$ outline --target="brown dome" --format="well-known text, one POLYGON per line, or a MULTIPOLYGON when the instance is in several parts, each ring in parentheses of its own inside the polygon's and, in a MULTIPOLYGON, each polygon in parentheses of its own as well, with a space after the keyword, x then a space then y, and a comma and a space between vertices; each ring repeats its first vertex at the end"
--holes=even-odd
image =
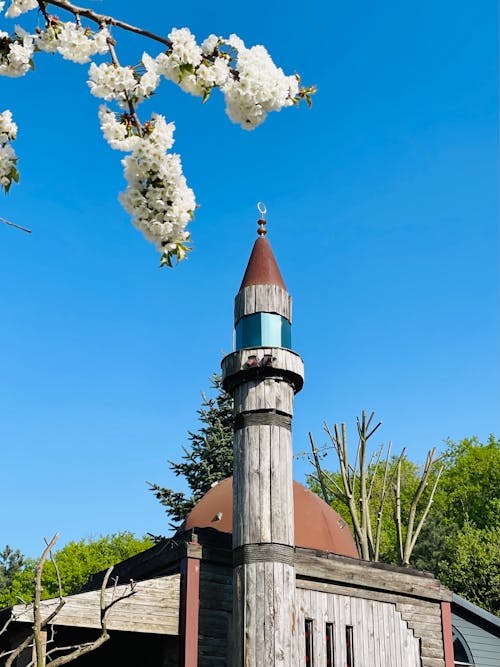
MULTIPOLYGON (((330 507, 318 496, 294 480, 293 484, 295 523, 295 546, 325 551, 345 556, 359 558, 356 546, 349 527, 339 514, 330 507)), ((187 517, 185 524, 186 529, 210 527, 222 532, 232 533, 232 476, 217 484, 199 501, 187 517)))

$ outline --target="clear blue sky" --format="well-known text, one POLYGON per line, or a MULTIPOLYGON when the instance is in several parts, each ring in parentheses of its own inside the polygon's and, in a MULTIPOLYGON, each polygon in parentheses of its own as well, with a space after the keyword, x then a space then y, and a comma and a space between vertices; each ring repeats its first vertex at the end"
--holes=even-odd
MULTIPOLYGON (((296 401, 295 451, 306 450, 308 429, 322 442, 321 422, 352 421, 362 409, 373 410, 384 423, 378 441, 390 440, 421 462, 427 449, 451 439, 499 432, 498 332, 497 2, 330 2, 241 4, 225 2, 168 3, 150 0, 146 8, 130 1, 105 0, 91 4, 99 10, 162 32, 187 25, 198 35, 239 33, 249 45, 262 42, 286 72, 300 71, 305 83, 319 86, 313 109, 285 110, 249 134, 229 122, 217 94, 205 106, 166 82, 144 111, 158 110, 177 125, 175 149, 182 154, 185 172, 201 204, 191 228, 196 247, 188 261, 175 270, 158 269, 159 256, 132 226, 116 199, 124 184, 119 154, 102 141, 96 116, 99 102, 86 91, 86 68, 40 53, 34 73, 20 80, 2 80, 2 108, 11 108, 19 125, 18 150, 22 182, 3 200, 0 215, 34 230, 31 236, 0 225, 1 278, 0 467, 0 540, 35 556, 44 536, 60 530, 62 541, 126 529, 142 534, 168 532, 166 516, 146 486, 146 479, 175 486, 166 459, 179 459, 187 428, 194 429, 201 393, 232 341, 232 305, 255 235, 258 199, 267 202, 270 239, 294 303, 293 345, 306 362, 306 385, 296 401)), ((125 37, 116 47, 123 61, 136 62, 146 45, 143 40, 125 37)), ((308 467, 299 459, 294 476, 302 482, 308 467)))

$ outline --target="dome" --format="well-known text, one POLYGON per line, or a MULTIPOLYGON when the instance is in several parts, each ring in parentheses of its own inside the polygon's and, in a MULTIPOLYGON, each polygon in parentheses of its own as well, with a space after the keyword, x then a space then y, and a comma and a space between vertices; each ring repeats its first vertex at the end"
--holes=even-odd
MULTIPOLYGON (((345 556, 359 558, 355 542, 348 525, 340 515, 315 494, 294 480, 293 485, 295 521, 295 546, 329 552, 345 556)), ((225 533, 232 533, 232 476, 222 481, 212 488, 195 506, 188 516, 185 523, 185 529, 210 527, 225 533)))

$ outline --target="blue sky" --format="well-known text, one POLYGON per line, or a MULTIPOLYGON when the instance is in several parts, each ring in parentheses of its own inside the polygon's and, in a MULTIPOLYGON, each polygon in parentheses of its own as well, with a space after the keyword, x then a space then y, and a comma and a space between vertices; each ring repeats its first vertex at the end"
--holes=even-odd
MULTIPOLYGON (((11 108, 18 124, 21 184, 2 200, 0 215, 34 230, 31 236, 1 225, 0 436, 3 460, 0 467, 1 541, 34 555, 42 549, 43 536, 61 531, 61 542, 126 529, 142 534, 168 532, 167 517, 146 487, 146 480, 182 487, 168 470, 167 459, 179 459, 187 430, 196 428, 200 395, 224 353, 231 350, 233 301, 255 237, 258 200, 267 203, 269 236, 294 303, 293 342, 305 361, 306 383, 295 404, 294 451, 306 450, 309 429, 322 441, 321 422, 352 421, 362 409, 373 410, 384 423, 377 442, 392 439, 396 449, 406 446, 412 460, 422 461, 428 448, 475 434, 483 439, 499 429, 498 334, 497 9, 496 2, 320 2, 239 6, 229 2, 174 4, 151 0, 140 14, 132 1, 105 0, 91 3, 94 9, 166 34, 173 27, 189 26, 200 39, 213 32, 223 35, 236 31, 248 44, 263 43, 286 73, 300 72, 305 83, 319 86, 313 107, 272 114, 264 125, 248 133, 230 123, 219 95, 204 105, 165 82, 142 112, 158 111, 177 124, 175 149, 182 154, 185 173, 201 204, 191 228, 195 247, 188 261, 174 270, 158 269, 159 256, 132 226, 116 199, 124 184, 119 157, 101 138, 97 117, 98 102, 86 89, 86 68, 40 53, 33 73, 20 80, 1 80, 3 108, 11 108)), ((116 33, 121 61, 137 62, 147 43, 116 33)), ((303 482, 308 465, 297 459, 294 477, 303 482)))

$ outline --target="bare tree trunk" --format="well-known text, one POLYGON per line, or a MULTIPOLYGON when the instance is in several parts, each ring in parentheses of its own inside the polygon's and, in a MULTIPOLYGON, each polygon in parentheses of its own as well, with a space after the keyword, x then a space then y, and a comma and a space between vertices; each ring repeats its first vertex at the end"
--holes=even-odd
POLYGON ((378 422, 375 427, 371 428, 374 412, 367 418, 365 410, 356 421, 358 440, 355 461, 353 467, 349 462, 346 424, 335 424, 332 431, 325 423, 324 429, 330 439, 331 446, 337 457, 340 470, 340 480, 338 484, 333 475, 322 469, 318 450, 311 433, 309 435, 312 452, 312 462, 316 472, 314 478, 318 481, 324 499, 327 503, 331 497, 337 498, 346 505, 350 513, 354 534, 360 557, 365 560, 378 561, 380 556, 380 546, 384 511, 388 498, 387 490, 393 488, 394 510, 394 521, 396 529, 397 549, 400 564, 407 566, 419 535, 426 520, 437 488, 442 468, 438 472, 431 492, 422 511, 419 506, 435 465, 435 448, 429 452, 416 490, 411 500, 406 521, 403 524, 402 509, 402 465, 405 454, 404 448, 395 463, 394 473, 390 474, 392 443, 388 446, 383 467, 382 483, 378 497, 375 519, 373 512, 373 495, 383 451, 383 445, 374 453, 369 461, 367 451, 369 440, 382 423, 378 422), (417 514, 421 511, 420 518, 417 523, 417 514))

